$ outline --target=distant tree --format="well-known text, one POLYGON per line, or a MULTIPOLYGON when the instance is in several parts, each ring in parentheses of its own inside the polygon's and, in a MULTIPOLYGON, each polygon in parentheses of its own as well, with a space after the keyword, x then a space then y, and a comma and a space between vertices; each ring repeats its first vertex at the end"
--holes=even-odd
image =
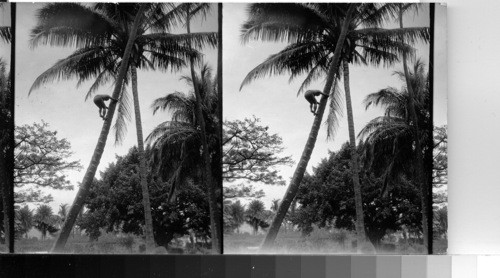
POLYGON ((269 215, 266 213, 265 206, 263 202, 259 200, 254 200, 249 203, 247 208, 245 212, 246 222, 250 225, 252 226, 254 234, 257 234, 259 228, 265 228, 269 227, 269 223, 266 222, 267 219, 269 215))
POLYGON ((228 200, 238 198, 253 198, 258 199, 264 197, 265 195, 264 191, 262 189, 256 191, 252 185, 239 184, 235 185, 227 185, 225 184, 223 188, 223 196, 224 200, 228 200))
POLYGON ((285 165, 291 166, 294 163, 290 156, 282 156, 284 150, 282 138, 277 134, 268 134, 268 126, 263 126, 259 124, 260 120, 254 116, 253 118, 246 118, 243 120, 225 121, 223 125, 224 126, 223 139, 223 179, 228 182, 233 182, 239 180, 244 180, 254 182, 260 182, 268 184, 277 184, 284 185, 285 182, 275 167, 285 165))
POLYGON ((62 190, 71 190, 73 187, 67 179, 65 172, 67 170, 76 170, 81 169, 81 164, 77 161, 69 160, 73 153, 71 151, 71 144, 65 139, 59 139, 57 136, 57 131, 50 131, 48 123, 43 122, 19 126, 15 130, 15 156, 14 181, 16 188, 16 200, 18 203, 33 202, 48 202, 52 200, 52 197, 42 192, 39 188, 48 188, 62 190))
POLYGON ((445 125, 443 126, 434 128, 434 138, 433 161, 433 166, 432 170, 433 176, 433 204, 441 204, 447 202, 447 198, 446 191, 440 190, 442 187, 447 185, 448 181, 448 171, 447 148, 447 126, 445 125))
POLYGON ((434 222, 433 220, 434 225, 433 230, 436 238, 442 237, 447 240, 448 224, 448 217, 447 208, 445 205, 444 207, 438 208, 434 210, 434 222))
POLYGON ((52 208, 47 205, 43 204, 36 208, 36 212, 34 216, 35 228, 41 232, 42 236, 42 240, 46 239, 47 233, 51 234, 51 235, 58 231, 59 229, 55 227, 56 223, 57 223, 58 219, 53 213, 52 208))
POLYGON ((225 231, 227 232, 231 232, 231 233, 236 229, 237 233, 239 233, 239 228, 245 221, 245 209, 243 205, 242 206, 239 200, 238 201, 231 203, 233 202, 228 202, 224 204, 224 219, 225 231))
POLYGON ((32 208, 31 210, 26 204, 25 206, 16 211, 16 232, 28 238, 28 232, 30 231, 34 224, 34 216, 32 208))

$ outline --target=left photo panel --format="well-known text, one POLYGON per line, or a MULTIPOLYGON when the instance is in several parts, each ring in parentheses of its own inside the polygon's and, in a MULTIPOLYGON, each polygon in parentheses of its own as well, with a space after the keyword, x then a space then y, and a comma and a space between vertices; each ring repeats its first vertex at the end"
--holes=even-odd
MULTIPOLYGON (((222 252, 221 126, 220 62, 219 5, 207 3, 160 3, 144 4, 78 3, 18 3, 16 18, 15 122, 14 179, 15 235, 15 253, 130 254, 216 254, 222 252)), ((0 58, 9 57, 6 46, 8 40, 2 36, 0 58)), ((0 83, 8 74, 7 66, 1 66, 0 83)), ((8 6, 4 6, 1 14, 9 14, 8 6)))
POLYGON ((15 12, 15 6, 8 3, 0 3, 0 148, 1 152, 0 157, 0 253, 13 253, 15 235, 13 183, 14 153, 14 120, 13 116, 14 112, 14 101, 13 97, 14 75, 12 75, 14 62, 11 58, 11 51, 14 46, 13 36, 14 30, 11 14, 15 12))

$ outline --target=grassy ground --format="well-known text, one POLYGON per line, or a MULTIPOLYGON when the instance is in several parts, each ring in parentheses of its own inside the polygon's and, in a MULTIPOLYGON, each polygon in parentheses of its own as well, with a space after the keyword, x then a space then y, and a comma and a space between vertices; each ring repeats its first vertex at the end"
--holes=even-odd
MULTIPOLYGON (((145 242, 140 238, 135 236, 129 235, 122 237, 118 237, 112 234, 106 234, 101 236, 98 241, 91 242, 87 236, 78 235, 70 236, 64 250, 65 253, 86 254, 121 254, 140 253, 140 248, 138 247, 145 242)), ((16 253, 48 253, 50 250, 55 240, 54 238, 42 240, 35 238, 27 239, 23 238, 16 241, 15 248, 16 253)))
MULTIPOLYGON (((269 253, 286 254, 354 254, 358 252, 353 242, 355 238, 352 233, 346 231, 330 232, 322 229, 318 229, 312 232, 310 236, 302 237, 299 231, 280 232, 276 241, 276 248, 269 253)), ((224 234, 224 252, 228 254, 249 254, 258 253, 265 236, 264 234, 253 235, 247 233, 243 234, 224 234)), ((423 246, 417 243, 389 242, 383 242, 377 249, 377 254, 422 254, 423 250, 423 246)))

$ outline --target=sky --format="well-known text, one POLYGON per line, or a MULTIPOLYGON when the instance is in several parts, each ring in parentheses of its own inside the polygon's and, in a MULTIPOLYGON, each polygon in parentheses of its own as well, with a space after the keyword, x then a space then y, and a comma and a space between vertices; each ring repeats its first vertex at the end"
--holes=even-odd
MULTIPOLYGON (((292 167, 284 166, 279 168, 281 174, 287 182, 287 186, 267 185, 254 184, 256 189, 263 189, 266 195, 262 200, 269 210, 272 199, 282 199, 305 144, 314 118, 309 109, 309 105, 302 95, 297 96, 297 92, 305 76, 297 78, 290 84, 286 75, 266 77, 256 80, 239 90, 241 83, 248 72, 266 59, 270 55, 276 53, 285 47, 286 43, 263 42, 253 41, 244 45, 240 39, 240 27, 247 17, 245 9, 248 4, 240 3, 233 4, 225 3, 223 9, 223 50, 224 96, 223 100, 224 120, 242 119, 254 115, 261 119, 261 124, 269 126, 268 132, 279 134, 283 139, 284 155, 291 155, 295 163, 292 167)), ((394 70, 402 70, 402 63, 390 68, 378 67, 366 67, 350 65, 350 84, 354 115, 355 133, 359 132, 362 127, 373 118, 382 115, 382 110, 372 109, 365 111, 362 101, 366 95, 390 86, 400 89, 403 85, 397 77, 392 75, 394 70)), ((440 126, 447 123, 446 110, 447 95, 446 42, 446 7, 436 6, 436 30, 434 112, 434 124, 440 126)), ((337 151, 348 139, 347 118, 344 112, 333 140, 326 141, 326 130, 323 125, 307 168, 308 173, 323 159, 327 157, 328 151, 337 151)), ((407 15, 404 19, 405 27, 429 26, 429 10, 426 4, 417 15, 407 15)), ((417 56, 428 66, 429 54, 429 44, 416 44, 417 56)), ((307 88, 323 90, 324 80, 319 80, 307 88)), ((397 28, 397 24, 391 24, 385 28, 397 28)))
MULTIPOLYGON (((67 171, 68 177, 74 186, 74 191, 63 191, 47 190, 54 198, 54 202, 50 203, 56 213, 60 204, 66 203, 71 204, 77 192, 77 184, 81 182, 94 150, 103 122, 98 113, 98 109, 91 100, 85 101, 85 96, 92 82, 85 83, 77 88, 77 79, 47 83, 28 95, 29 90, 34 81, 39 75, 58 61, 72 53, 75 49, 59 47, 41 46, 34 49, 29 48, 29 32, 36 24, 36 10, 45 4, 18 3, 17 9, 16 84, 16 112, 15 117, 16 125, 21 125, 44 121, 48 123, 51 130, 56 130, 59 138, 65 138, 70 142, 74 154, 72 159, 80 161, 83 166, 82 171, 67 171)), ((179 80, 181 76, 189 73, 188 69, 175 73, 170 71, 164 72, 138 71, 138 86, 144 138, 150 133, 155 126, 169 118, 166 112, 160 112, 153 116, 150 106, 155 99, 177 91, 188 93, 189 88, 184 82, 179 80)), ((121 145, 114 145, 114 136, 111 130, 96 176, 115 160, 116 155, 125 155, 131 147, 137 145, 134 115, 127 126, 127 134, 121 145)), ((205 21, 198 19, 192 21, 192 32, 198 32, 217 31, 217 6, 212 3, 212 8, 205 21)), ((203 51, 205 61, 216 71, 217 50, 208 48, 203 51)), ((112 94, 113 87, 110 83, 109 86, 103 86, 97 94, 112 94)), ((185 29, 173 30, 173 33, 185 32, 185 29)))

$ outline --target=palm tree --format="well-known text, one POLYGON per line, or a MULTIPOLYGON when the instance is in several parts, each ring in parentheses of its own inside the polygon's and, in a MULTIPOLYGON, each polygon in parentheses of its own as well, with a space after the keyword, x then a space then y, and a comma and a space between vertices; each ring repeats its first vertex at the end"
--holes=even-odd
MULTIPOLYGON (((84 56, 90 52, 99 52, 109 34, 105 28, 93 28, 94 33, 80 31, 82 20, 85 18, 83 26, 89 27, 89 14, 91 10, 80 5, 69 4, 67 5, 50 4, 40 11, 39 24, 33 31, 32 43, 36 45, 43 42, 51 43, 57 45, 76 45, 82 47, 69 57, 59 62, 53 67, 54 71, 47 71, 34 82, 40 84, 54 78, 63 76, 67 78, 77 74, 69 69, 73 66, 81 65, 80 70, 89 69, 84 58, 89 58, 94 56, 84 56), (56 14, 67 7, 61 18, 51 18, 50 15, 56 14), (62 21, 71 26, 65 28, 57 27, 62 21), (63 20, 74 15, 73 19, 81 19, 79 23, 77 20, 63 20), (53 75, 57 72, 62 75, 53 75), (75 29, 79 31, 69 31, 75 29)), ((105 120, 93 155, 77 194, 59 235, 52 249, 53 252, 60 251, 64 246, 77 217, 84 204, 104 149, 116 106, 116 102, 110 102, 108 114, 105 120)), ((128 67, 134 41, 146 6, 141 6, 127 35, 126 46, 119 64, 115 86, 112 96, 115 100, 120 98, 128 67)), ((100 24, 94 26, 110 27, 109 18, 96 14, 92 18, 100 24)), ((89 75, 78 75, 82 79, 89 75)), ((116 72, 105 71, 110 75, 116 72)), ((102 59, 110 59, 109 55, 102 59)))
MULTIPOLYGON (((201 106, 203 102, 198 86, 193 86, 196 99, 196 112, 199 119, 201 134, 202 149, 204 164, 204 181, 207 185, 211 223, 212 243, 212 249, 219 254, 222 249, 221 242, 222 244, 222 232, 220 222, 220 214, 217 203, 216 190, 217 185, 214 181, 210 162, 210 157, 206 133, 205 122, 201 106)), ((205 3, 196 5, 192 4, 188 4, 188 8, 186 10, 186 20, 187 34, 191 34, 190 25, 191 18, 197 13, 204 15, 208 12, 211 4, 205 3)), ((191 56, 190 61, 190 71, 192 80, 195 80, 196 75, 194 65, 194 60, 191 56)), ((189 46, 192 46, 189 41, 189 46)))
POLYGON ((42 236, 42 240, 46 239, 47 232, 48 233, 52 234, 59 230, 54 226, 54 225, 56 221, 51 207, 47 205, 44 204, 37 207, 36 212, 34 216, 35 228, 39 230, 41 232, 42 236))
MULTIPOLYGON (((98 4, 88 7, 77 4, 58 3, 48 5, 40 11, 41 21, 33 31, 32 42, 34 46, 43 43, 50 43, 62 46, 68 46, 75 45, 81 48, 68 57, 62 60, 38 77, 31 90, 46 82, 56 79, 75 77, 79 78, 79 84, 84 81, 95 78, 94 82, 87 94, 86 98, 90 97, 98 88, 109 80, 113 80, 120 65, 134 16, 138 14, 137 10, 142 7, 145 11, 145 18, 139 22, 137 38, 132 53, 132 57, 130 65, 130 75, 126 80, 132 80, 132 86, 138 145, 140 156, 140 180, 143 196, 146 241, 149 248, 154 247, 151 212, 146 177, 143 136, 137 86, 137 68, 152 69, 159 68, 163 70, 169 69, 178 70, 185 65, 185 59, 200 55, 186 44, 191 41, 198 47, 208 44, 215 45, 216 33, 195 33, 190 35, 182 34, 176 35, 168 33, 172 27, 182 20, 181 16, 186 6, 182 4, 177 6, 165 3, 149 4, 98 4), (61 20, 69 17, 73 20, 61 20), (89 31, 81 33, 81 29, 89 31)), ((125 128, 125 120, 129 117, 127 93, 122 92, 119 97, 118 117, 115 124, 116 142, 120 142, 124 136, 125 128)))
MULTIPOLYGON (((382 63, 386 66, 392 65, 398 61, 398 54, 405 56, 413 50, 410 45, 400 41, 400 37, 406 37, 412 44, 416 39, 429 40, 429 28, 403 28, 403 26, 399 29, 383 29, 376 27, 382 23, 384 18, 390 15, 397 8, 392 4, 386 4, 380 7, 367 5, 364 12, 370 16, 364 16, 362 13, 352 21, 343 51, 343 65, 342 70, 348 122, 349 141, 352 157, 351 163, 353 172, 352 178, 354 187, 356 215, 356 229, 358 236, 358 240, 367 241, 365 231, 363 205, 360 180, 359 175, 360 168, 358 154, 356 150, 356 137, 350 90, 349 63, 377 66, 382 63)), ((329 117, 329 126, 336 125, 334 121, 335 117, 329 117)), ((334 128, 329 128, 329 137, 334 128)), ((367 247, 374 250, 371 246, 367 247)))
MULTIPOLYGON (((426 146, 425 142, 431 141, 428 131, 433 122, 430 118, 429 106, 430 101, 428 78, 421 61, 417 60, 413 68, 413 72, 408 71, 409 83, 405 72, 398 71, 394 73, 406 84, 400 91, 390 87, 368 95, 365 99, 366 108, 373 106, 379 106, 385 109, 385 114, 370 121, 359 133, 359 137, 364 141, 366 154, 371 162, 371 167, 385 180, 383 191, 392 182, 399 181, 403 176, 412 177, 417 186, 421 189, 420 169, 416 160, 424 156, 425 152, 432 151, 428 148, 416 149, 417 141, 426 146), (414 106, 417 120, 413 119, 410 106, 414 106), (408 86, 412 88, 413 93, 410 93, 408 86)), ((427 212, 423 206, 425 195, 421 193, 422 207, 422 220, 427 219, 427 212)), ((425 239, 427 225, 422 225, 422 231, 425 239)))
POLYGON ((29 209, 29 207, 25 205, 25 206, 18 210, 16 214, 16 217, 18 229, 22 234, 24 234, 25 238, 28 238, 28 232, 30 231, 34 224, 34 219, 33 210, 29 209))
MULTIPOLYGON (((153 157, 152 164, 156 165, 156 169, 170 185, 168 197, 169 202, 173 201, 179 186, 183 184, 189 179, 200 180, 206 170, 204 154, 199 150, 208 150, 209 160, 208 165, 219 165, 220 153, 220 142, 218 133, 220 122, 217 112, 218 102, 217 87, 209 65, 202 65, 199 74, 195 73, 193 79, 190 75, 181 77, 193 89, 187 94, 175 92, 155 100, 152 106, 154 112, 169 110, 171 114, 171 120, 163 122, 153 130, 146 140, 151 146, 153 157), (195 94, 195 89, 199 92, 201 100, 202 118, 197 111, 197 98, 195 94), (202 134, 207 135, 207 148, 203 149, 202 134), (200 128, 203 120, 205 128, 205 133, 200 128)), ((212 185, 205 182, 204 185, 207 191, 212 185)), ((218 170, 210 167, 211 175, 218 170)), ((214 246, 214 251, 219 251, 218 246, 214 246)), ((221 219, 216 217, 216 221, 221 219)))
MULTIPOLYGON (((287 40, 292 43, 280 52, 271 56, 264 62, 251 71, 243 81, 243 85, 266 74, 290 72, 292 79, 304 73, 308 73, 300 88, 299 93, 321 76, 332 63, 332 51, 334 46, 341 34, 340 27, 345 15, 340 4, 309 4, 305 5, 291 4, 287 5, 269 4, 262 5, 256 4, 249 11, 260 14, 260 18, 255 16, 244 25, 247 33, 245 37, 256 37, 265 40, 287 40), (257 33, 255 29, 264 31, 257 33), (300 15, 307 16, 301 19, 300 15)), ((381 63, 390 64, 398 60, 397 54, 411 50, 410 46, 399 41, 401 34, 411 42, 417 38, 429 36, 426 28, 384 29, 376 27, 394 13, 397 7, 393 4, 362 4, 353 15, 353 19, 349 22, 347 34, 341 52, 341 59, 344 63, 344 79, 351 145, 355 147, 355 137, 350 99, 348 63, 380 64, 381 63)), ((366 242, 366 238, 364 226, 362 204, 357 163, 357 155, 353 155, 353 159, 355 195, 357 218, 356 224, 359 241, 366 242)), ((330 106, 328 137, 332 135, 338 120, 339 109, 338 93, 333 91, 330 106)))
MULTIPOLYGON (((406 53, 403 53, 403 69, 408 92, 410 96, 408 106, 412 123, 417 131, 414 133, 415 151, 417 155, 415 158, 416 170, 416 180, 421 192, 422 214, 422 223, 424 243, 424 246, 427 250, 429 241, 429 228, 428 209, 429 200, 428 187, 425 178, 424 156, 422 150, 422 143, 418 135, 419 133, 419 127, 415 104, 414 101, 415 97, 415 92, 410 84, 411 84, 411 79, 407 64, 407 57, 406 53)), ((399 4, 399 22, 400 28, 403 28, 403 16, 405 12, 418 9, 418 4, 399 4)), ((404 37, 401 37, 401 41, 404 42, 404 37)))
POLYGON ((256 235, 259 227, 263 226, 264 218, 265 207, 263 202, 257 199, 251 201, 248 205, 248 207, 245 212, 245 215, 247 219, 247 223, 251 225, 253 229, 254 235, 256 235))
POLYGON ((228 212, 224 211, 228 215, 231 220, 231 229, 237 228, 236 229, 238 234, 240 232, 239 229, 241 225, 245 222, 245 209, 243 205, 242 206, 239 200, 238 201, 229 204, 224 208, 228 210, 226 211, 228 212))
MULTIPOLYGON (((316 75, 323 70, 327 72, 325 86, 323 90, 325 94, 330 93, 341 56, 341 52, 352 17, 362 5, 358 4, 337 4, 331 6, 335 17, 327 18, 319 14, 317 10, 305 4, 277 4, 267 3, 265 4, 252 4, 249 9, 249 18, 242 28, 243 39, 247 41, 252 38, 273 41, 288 41, 293 44, 287 47, 279 53, 271 56, 263 63, 251 71, 243 81, 242 86, 249 83, 254 79, 263 76, 267 73, 276 73, 291 72, 292 78, 304 72, 304 61, 306 69, 312 68, 310 75, 307 79, 312 79, 311 74, 316 75), (310 46, 318 36, 331 24, 333 20, 339 31, 337 37, 321 48, 327 49, 328 56, 322 57, 318 55, 308 55, 308 60, 302 59, 306 57, 294 56, 298 50, 303 50, 310 46)), ((273 245, 284 218, 297 192, 313 150, 317 137, 328 98, 328 96, 322 96, 306 145, 292 179, 264 241, 263 247, 268 248, 273 245)))

